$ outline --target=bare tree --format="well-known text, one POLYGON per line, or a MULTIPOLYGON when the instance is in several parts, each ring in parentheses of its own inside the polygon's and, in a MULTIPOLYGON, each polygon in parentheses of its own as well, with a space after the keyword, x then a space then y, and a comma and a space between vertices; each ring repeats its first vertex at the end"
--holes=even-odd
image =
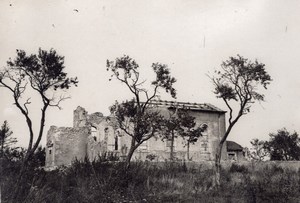
POLYGON ((114 61, 107 61, 107 70, 113 73, 111 77, 115 78, 126 86, 133 96, 132 100, 120 103, 116 102, 111 108, 111 112, 115 115, 118 122, 118 127, 124 131, 126 135, 131 136, 131 144, 129 152, 126 159, 128 166, 135 150, 144 142, 148 140, 156 134, 161 128, 161 122, 163 119, 162 115, 151 105, 151 100, 157 98, 159 89, 163 89, 174 98, 176 97, 176 90, 172 87, 176 80, 170 76, 170 72, 166 65, 158 63, 153 63, 152 68, 157 77, 151 83, 152 90, 146 89, 144 83, 146 81, 141 81, 140 78, 139 66, 133 59, 128 56, 122 56, 124 57, 118 58, 114 61))
POLYGON ((57 107, 60 109, 60 103, 68 97, 61 93, 59 95, 59 90, 67 89, 73 85, 77 85, 77 78, 68 78, 66 73, 64 71, 64 57, 58 55, 55 50, 46 51, 39 48, 38 54, 27 55, 24 50, 17 50, 17 55, 15 59, 7 61, 7 67, 0 71, 0 86, 8 90, 12 95, 15 104, 25 118, 29 132, 29 141, 25 157, 23 161, 25 165, 38 147, 44 132, 46 113, 48 107, 57 107), (42 105, 40 118, 38 132, 34 132, 33 125, 33 121, 29 114, 30 110, 28 107, 31 103, 31 96, 27 94, 31 94, 35 91, 40 98, 42 105))
POLYGON ((256 61, 252 62, 238 55, 237 57, 230 57, 229 60, 225 61, 221 64, 221 71, 216 71, 216 75, 211 77, 213 83, 215 87, 215 91, 214 92, 218 98, 222 98, 229 110, 228 126, 225 133, 222 137, 220 141, 218 146, 215 160, 216 170, 216 184, 220 186, 220 170, 221 166, 220 162, 221 158, 221 154, 223 145, 231 131, 233 127, 238 121, 242 116, 250 112, 251 105, 256 101, 264 101, 264 95, 260 93, 261 88, 266 89, 270 83, 271 79, 270 75, 265 71, 265 65, 256 61), (236 104, 231 103, 233 100, 236 104))

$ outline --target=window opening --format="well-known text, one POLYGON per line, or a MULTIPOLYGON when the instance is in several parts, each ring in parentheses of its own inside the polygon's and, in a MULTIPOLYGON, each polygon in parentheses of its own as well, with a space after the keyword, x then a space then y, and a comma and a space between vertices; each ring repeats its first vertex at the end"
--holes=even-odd
POLYGON ((97 131, 96 127, 92 126, 91 127, 91 136, 93 137, 94 141, 97 141, 97 131))
POLYGON ((118 136, 115 136, 115 150, 118 150, 118 136))

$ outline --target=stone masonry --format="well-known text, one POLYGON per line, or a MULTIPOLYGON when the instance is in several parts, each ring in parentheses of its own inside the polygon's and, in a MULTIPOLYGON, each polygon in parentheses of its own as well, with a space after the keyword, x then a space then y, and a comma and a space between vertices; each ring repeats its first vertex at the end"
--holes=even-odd
MULTIPOLYGON (((47 135, 46 166, 55 166, 71 164, 72 160, 76 159, 81 160, 86 157, 92 160, 96 159, 105 153, 112 153, 122 158, 126 156, 129 150, 131 137, 127 136, 117 127, 115 118, 112 116, 104 116, 99 112, 90 114, 83 108, 78 106, 74 113, 73 127, 61 127, 51 126, 47 135)), ((151 105, 159 110, 163 114, 176 108, 183 108, 187 110, 190 115, 194 116, 198 126, 207 125, 207 129, 195 144, 190 144, 189 155, 191 161, 210 161, 214 160, 217 146, 221 137, 225 131, 225 112, 209 104, 184 103, 180 102, 156 101, 152 101, 151 105)), ((146 160, 148 155, 152 155, 155 161, 163 161, 169 159, 170 155, 170 147, 168 141, 153 137, 141 145, 135 152, 132 160, 146 160)), ((174 148, 175 156, 177 160, 187 160, 187 151, 186 142, 183 138, 177 137, 174 142, 174 148)), ((223 159, 227 159, 226 147, 224 145, 222 155, 223 159)))

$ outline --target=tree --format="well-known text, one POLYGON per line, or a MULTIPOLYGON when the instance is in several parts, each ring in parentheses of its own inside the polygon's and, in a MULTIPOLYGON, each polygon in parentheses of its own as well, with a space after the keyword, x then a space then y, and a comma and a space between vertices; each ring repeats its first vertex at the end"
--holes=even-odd
POLYGON ((195 117, 189 115, 185 113, 185 115, 182 120, 182 124, 184 131, 183 129, 182 136, 185 140, 186 138, 187 144, 186 142, 187 150, 187 159, 190 160, 190 144, 192 144, 196 143, 201 136, 203 136, 203 132, 206 130, 207 130, 208 125, 204 124, 200 126, 196 126, 195 117))
POLYGON ((258 139, 254 139, 250 141, 250 142, 252 146, 250 154, 250 158, 256 161, 263 161, 265 157, 269 155, 268 150, 266 148, 266 141, 263 141, 258 139))
POLYGON ((285 128, 282 129, 277 131, 277 133, 270 133, 270 140, 266 142, 265 147, 268 151, 270 155, 270 160, 278 160, 285 161, 296 160, 300 160, 300 140, 299 136, 297 132, 292 133, 288 132, 285 128))
POLYGON ((163 140, 165 139, 170 142, 170 160, 174 160, 174 144, 175 138, 180 137, 181 137, 186 140, 187 152, 187 157, 189 161, 189 152, 190 144, 197 142, 198 138, 203 135, 202 134, 207 126, 201 126, 196 127, 195 117, 192 116, 188 114, 188 109, 184 108, 178 109, 180 108, 176 107, 176 110, 172 112, 172 111, 169 112, 169 116, 165 119, 162 125, 163 125, 162 132, 162 136, 163 140))
POLYGON ((17 141, 17 139, 11 136, 13 133, 10 129, 10 128, 6 119, 1 127, 0 132, 0 139, 1 153, 1 157, 2 159, 5 155, 5 152, 10 149, 12 145, 14 145, 17 141))
POLYGON ((15 59, 7 61, 7 67, 0 72, 0 87, 4 87, 10 91, 13 97, 14 103, 25 118, 29 132, 29 141, 23 164, 26 164, 38 147, 44 131, 45 120, 48 107, 58 107, 60 110, 60 102, 68 98, 62 94, 59 94, 59 90, 67 89, 73 85, 77 85, 77 78, 68 78, 67 75, 64 71, 64 57, 57 54, 55 50, 46 51, 39 48, 38 54, 27 55, 25 51, 21 50, 17 50, 17 55, 15 59), (31 103, 29 95, 25 96, 28 93, 36 92, 39 96, 42 103, 38 132, 35 133, 33 127, 33 121, 29 113, 30 111, 28 107, 31 103), (30 89, 31 91, 25 91, 30 89))
POLYGON ((216 71, 215 73, 216 75, 211 78, 214 85, 214 92, 218 98, 222 98, 229 110, 228 126, 218 145, 215 161, 216 169, 216 184, 220 186, 220 170, 221 166, 220 162, 221 158, 222 147, 231 131, 234 126, 242 116, 250 112, 251 105, 256 101, 264 101, 264 95, 260 93, 261 88, 267 89, 267 87, 270 83, 271 79, 270 75, 265 71, 265 65, 256 61, 252 62, 238 55, 237 57, 230 57, 229 60, 225 61, 221 64, 221 71, 216 71), (238 106, 235 112, 234 107, 238 106), (236 102, 236 105, 232 104, 232 102, 236 102))
POLYGON ((173 87, 173 84, 177 81, 170 75, 170 71, 166 64, 154 63, 151 65, 156 76, 155 80, 151 81, 152 92, 145 88, 145 81, 140 81, 139 65, 135 61, 135 60, 126 55, 124 56, 113 61, 107 61, 107 70, 112 72, 111 77, 116 79, 125 85, 133 96, 132 100, 127 101, 120 103, 116 102, 110 109, 112 114, 114 114, 117 120, 118 126, 125 134, 131 137, 131 145, 126 160, 128 167, 134 152, 141 144, 157 134, 161 129, 161 124, 163 117, 150 103, 152 99, 157 98, 159 89, 163 89, 174 98, 176 97, 176 91, 173 87))
POLYGON ((162 138, 163 142, 165 139, 169 144, 170 142, 169 148, 170 146, 170 160, 173 161, 174 159, 174 144, 175 138, 179 137, 178 136, 183 130, 181 126, 181 122, 182 122, 179 116, 178 115, 178 110, 177 108, 175 112, 169 111, 168 114, 169 114, 168 117, 163 120, 162 125, 162 138))

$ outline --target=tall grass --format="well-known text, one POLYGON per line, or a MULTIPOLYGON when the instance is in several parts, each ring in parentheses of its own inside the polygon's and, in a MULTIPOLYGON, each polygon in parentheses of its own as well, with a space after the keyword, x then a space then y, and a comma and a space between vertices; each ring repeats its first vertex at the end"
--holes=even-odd
POLYGON ((86 159, 82 162, 75 160, 70 167, 61 167, 52 171, 46 171, 41 168, 32 168, 26 172, 26 176, 25 180, 22 184, 23 192, 16 200, 12 200, 11 192, 16 186, 14 180, 18 171, 18 167, 17 163, 11 163, 3 167, 1 182, 4 186, 2 189, 2 202, 58 202, 69 203, 84 202, 88 203, 93 202, 300 202, 300 170, 285 168, 275 165, 268 165, 257 168, 253 166, 242 166, 234 164, 232 166, 221 171, 221 187, 214 187, 214 170, 201 165, 169 162, 162 163, 142 162, 133 162, 128 169, 123 162, 112 162, 105 159, 100 159, 97 161, 90 161, 86 159))

